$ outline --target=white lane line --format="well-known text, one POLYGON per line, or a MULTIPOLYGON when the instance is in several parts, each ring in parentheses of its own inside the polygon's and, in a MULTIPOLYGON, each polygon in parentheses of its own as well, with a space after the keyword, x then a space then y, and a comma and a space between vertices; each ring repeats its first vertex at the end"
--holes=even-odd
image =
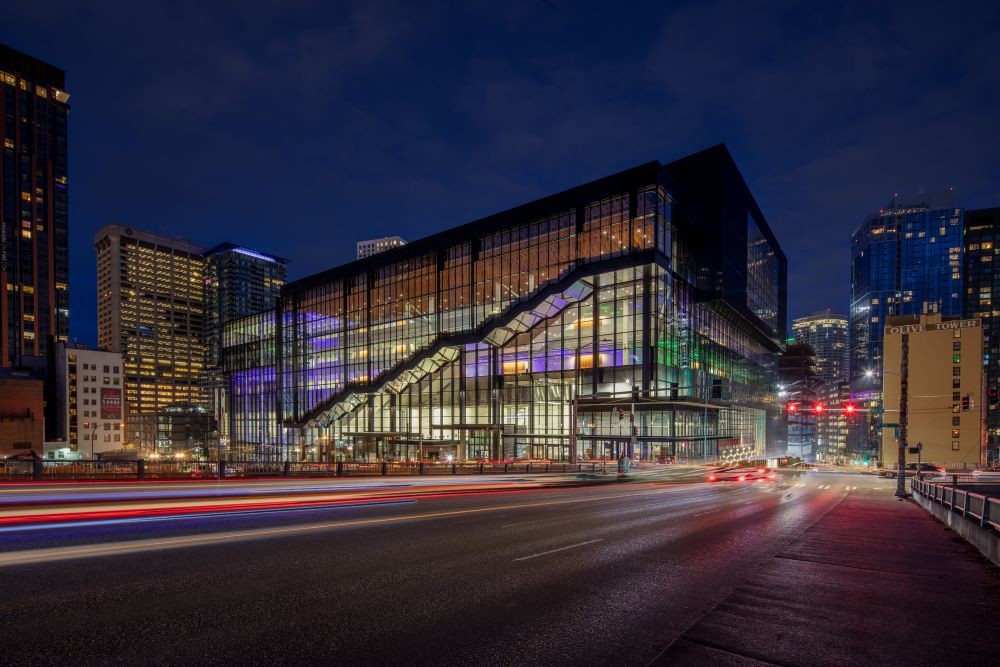
POLYGON ((693 516, 696 517, 705 515, 721 511, 721 509, 715 509, 708 511, 694 514, 693 516))
POLYGON ((579 547, 598 542, 603 541, 602 537, 597 539, 591 540, 555 549, 527 556, 514 559, 514 562, 522 561, 531 559, 579 547))

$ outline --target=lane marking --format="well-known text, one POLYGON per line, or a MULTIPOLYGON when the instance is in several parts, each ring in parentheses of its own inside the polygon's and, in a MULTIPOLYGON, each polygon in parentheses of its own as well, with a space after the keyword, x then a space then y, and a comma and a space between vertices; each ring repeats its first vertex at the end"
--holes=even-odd
POLYGON ((695 517, 701 516, 721 511, 721 509, 713 509, 715 510, 711 510, 704 512, 699 513, 692 515, 695 517))
POLYGON ((514 562, 523 561, 571 549, 603 541, 602 537, 597 539, 591 540, 543 552, 527 556, 514 559, 514 562))

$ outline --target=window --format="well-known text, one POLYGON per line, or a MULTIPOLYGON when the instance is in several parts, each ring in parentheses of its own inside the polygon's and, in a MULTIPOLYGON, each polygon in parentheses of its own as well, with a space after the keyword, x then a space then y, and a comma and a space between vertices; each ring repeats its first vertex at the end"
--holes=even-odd
POLYGON ((954 366, 953 369, 953 376, 957 376, 956 377, 961 375, 961 367, 959 366, 954 366))
POLYGON ((954 416, 952 419, 952 425, 955 426, 960 426, 960 422, 961 418, 958 416, 954 416))
POLYGON ((952 400, 958 403, 961 399, 960 392, 953 392, 952 395, 952 400))
POLYGON ((960 338, 961 336, 961 330, 959 329, 955 329, 953 332, 953 337, 956 338, 960 338))
POLYGON ((957 351, 956 352, 961 350, 961 341, 954 341, 953 344, 953 351, 957 351))
POLYGON ((953 428, 952 431, 952 437, 953 439, 961 437, 960 436, 960 429, 958 428, 953 428))
POLYGON ((953 440, 951 444, 951 447, 953 451, 957 451, 960 449, 960 445, 959 441, 953 440))
POLYGON ((961 386, 961 380, 958 378, 954 378, 953 381, 953 389, 959 389, 961 386))
POLYGON ((961 361, 961 355, 956 353, 957 354, 953 354, 953 364, 959 364, 961 361))

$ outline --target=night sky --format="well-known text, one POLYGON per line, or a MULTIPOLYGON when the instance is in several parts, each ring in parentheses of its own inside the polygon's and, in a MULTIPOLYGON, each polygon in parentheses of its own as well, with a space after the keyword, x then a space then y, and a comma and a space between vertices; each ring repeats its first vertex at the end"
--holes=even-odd
POLYGON ((70 104, 71 335, 88 344, 96 341, 94 233, 110 220, 211 245, 226 240, 287 257, 292 279, 353 259, 356 239, 395 234, 414 239, 649 160, 669 161, 720 142, 726 142, 789 258, 789 317, 828 307, 846 313, 849 296, 849 242, 852 229, 894 193, 955 187, 958 205, 970 208, 1000 206, 1000 2, 766 2, 736 1, 635 3, 526 0, 475 2, 274 0, 267 2, 132 2, 6 0, 0 29, 0 41, 66 70, 70 104))

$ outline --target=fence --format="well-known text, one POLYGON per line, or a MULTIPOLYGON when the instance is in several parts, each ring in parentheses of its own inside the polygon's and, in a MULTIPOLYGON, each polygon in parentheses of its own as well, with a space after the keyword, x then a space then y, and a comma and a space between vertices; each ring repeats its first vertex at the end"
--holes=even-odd
MULTIPOLYGON (((950 485, 914 479, 912 483, 912 491, 960 515, 984 528, 1000 529, 1000 497, 995 497, 950 485)), ((990 480, 986 483, 996 484, 997 493, 1000 494, 1000 480, 990 480)), ((984 478, 968 476, 978 484, 984 484, 984 478)))
MULTIPOLYGON (((601 474, 607 472, 607 462, 580 463, 576 464, 539 462, 339 462, 333 463, 281 462, 222 462, 221 466, 222 478, 303 477, 343 477, 409 475, 537 474, 554 473, 601 474)), ((132 480, 139 479, 208 479, 219 478, 219 463, 214 461, 164 461, 139 459, 128 461, 87 460, 69 461, 22 461, 0 460, 0 480, 8 481, 132 480)))

